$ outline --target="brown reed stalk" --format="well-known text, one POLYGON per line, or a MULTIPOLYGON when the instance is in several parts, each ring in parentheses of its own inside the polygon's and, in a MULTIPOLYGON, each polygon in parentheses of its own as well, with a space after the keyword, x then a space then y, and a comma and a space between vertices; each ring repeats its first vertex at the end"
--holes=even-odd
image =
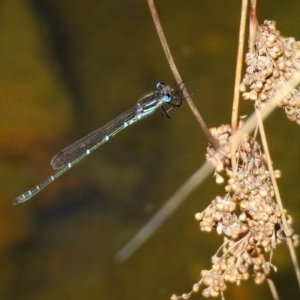
MULTIPOLYGON (((179 85, 183 83, 183 80, 180 75, 172 56, 166 39, 159 19, 153 0, 147 0, 154 23, 157 32, 163 49, 165 53, 166 57, 174 76, 177 83, 179 85)), ((183 97, 187 102, 191 110, 210 143, 212 144, 215 149, 218 149, 219 145, 217 140, 212 136, 205 123, 202 117, 196 107, 185 87, 183 90, 183 97)))

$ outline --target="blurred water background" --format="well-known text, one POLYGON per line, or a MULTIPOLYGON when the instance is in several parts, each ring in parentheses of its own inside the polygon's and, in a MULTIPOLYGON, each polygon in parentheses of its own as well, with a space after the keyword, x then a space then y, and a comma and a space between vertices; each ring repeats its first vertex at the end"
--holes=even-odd
MULTIPOLYGON (((53 171, 49 162, 58 151, 132 107, 142 95, 152 90, 159 80, 173 85, 174 81, 158 39, 146 1, 134 0, 117 1, 85 0, 0 0, 0 7, 0 207, 0 299, 24 299, 110 299, 169 299, 170 294, 188 292, 199 277, 200 269, 210 268, 212 256, 223 240, 214 233, 201 233, 194 218, 195 213, 203 210, 216 195, 224 193, 221 187, 215 185, 212 175, 180 208, 133 257, 123 264, 115 264, 113 256, 151 217, 183 182, 203 163, 207 142, 186 104, 169 120, 157 113, 125 130, 81 162, 27 203, 17 206, 12 206, 12 200, 50 175, 53 171)), ((189 90, 194 92, 193 99, 210 127, 230 122, 241 1, 226 1, 169 0, 156 2, 159 15, 174 58, 189 90)), ((286 119, 283 113, 277 111, 265 122, 275 169, 283 171, 279 185, 286 208, 293 215, 295 231, 300 232, 299 170, 300 128, 286 119)), ((258 2, 258 17, 261 24, 266 19, 275 20, 283 35, 300 39, 299 1, 267 1, 258 2)), ((283 243, 275 252, 273 262, 279 268, 273 277, 282 299, 293 299, 299 292, 287 248, 283 243)), ((266 284, 257 286, 249 280, 240 287, 229 286, 225 299, 267 299, 271 298, 266 284)), ((243 102, 240 114, 251 114, 253 103, 243 102)), ((200 294, 191 299, 202 299, 200 294)))

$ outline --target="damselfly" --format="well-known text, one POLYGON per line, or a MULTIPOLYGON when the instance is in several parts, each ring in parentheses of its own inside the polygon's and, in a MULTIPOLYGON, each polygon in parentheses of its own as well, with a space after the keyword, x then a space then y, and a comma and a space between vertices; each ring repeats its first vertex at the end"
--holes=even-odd
POLYGON ((16 198, 13 203, 18 204, 22 203, 28 200, 69 169, 78 162, 107 141, 113 136, 125 128, 139 120, 149 115, 158 108, 160 108, 163 115, 167 116, 169 118, 171 117, 169 113, 170 109, 180 107, 182 103, 182 88, 180 85, 176 85, 172 88, 160 82, 156 85, 157 90, 151 92, 140 99, 134 107, 120 115, 104 126, 91 133, 64 149, 54 156, 51 162, 52 167, 57 171, 49 177, 33 188, 16 198), (163 103, 172 106, 169 110, 164 109, 163 103))

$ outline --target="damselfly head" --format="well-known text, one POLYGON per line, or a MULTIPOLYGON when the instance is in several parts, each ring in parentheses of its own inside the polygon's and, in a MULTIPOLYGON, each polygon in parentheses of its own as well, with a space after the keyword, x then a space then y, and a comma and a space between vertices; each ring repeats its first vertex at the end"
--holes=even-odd
POLYGON ((157 89, 162 90, 165 88, 165 84, 162 82, 158 82, 156 86, 157 89))

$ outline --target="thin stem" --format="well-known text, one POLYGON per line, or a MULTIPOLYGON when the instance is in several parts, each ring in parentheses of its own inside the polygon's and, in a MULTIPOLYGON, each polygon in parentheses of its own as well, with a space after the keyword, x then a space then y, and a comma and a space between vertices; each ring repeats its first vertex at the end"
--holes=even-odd
POLYGON ((239 87, 241 81, 243 62, 243 57, 245 38, 245 34, 247 15, 248 0, 243 0, 242 3, 241 15, 240 24, 240 28, 238 46, 237 62, 236 67, 235 78, 234 95, 232 112, 232 116, 231 125, 232 133, 233 135, 236 131, 238 127, 238 111, 240 94, 239 87))
MULTIPOLYGON (((177 84, 182 84, 183 81, 180 75, 173 59, 160 22, 153 0, 148 0, 148 3, 150 10, 158 35, 166 56, 168 62, 175 78, 177 84)), ((207 137, 209 142, 216 151, 219 146, 219 142, 212 135, 208 129, 203 119, 192 100, 185 87, 183 90, 183 95, 187 102, 195 117, 203 131, 207 137)))
MULTIPOLYGON (((280 300, 276 287, 273 280, 270 277, 266 270, 264 270, 264 272, 266 276, 267 283, 269 287, 270 291, 272 295, 273 300, 280 300)), ((264 263, 266 262, 265 257, 262 252, 261 254, 260 252, 259 256, 262 262, 264 263)), ((259 253, 258 250, 257 253, 259 253)))
POLYGON ((180 187, 166 202, 154 215, 124 247, 118 252, 115 256, 116 261, 121 262, 125 261, 162 225, 181 204, 206 178, 213 170, 213 166, 207 161, 192 175, 180 187))
POLYGON ((250 15, 250 21, 249 40, 249 51, 252 53, 256 52, 255 51, 255 44, 256 38, 257 24, 256 7, 256 0, 251 0, 250 15))
MULTIPOLYGON (((232 111, 231 128, 233 135, 237 131, 238 125, 238 112, 240 95, 239 88, 241 81, 243 61, 243 57, 245 37, 245 32, 247 16, 248 0, 243 0, 242 3, 241 13, 240 26, 237 60, 235 78, 234 95, 232 111)), ((231 152, 232 168, 234 169, 236 165, 236 157, 235 155, 238 144, 236 140, 231 147, 231 152)))
POLYGON ((269 286, 269 288, 272 294, 274 300, 280 300, 276 287, 273 280, 268 277, 266 279, 269 286))
POLYGON ((285 216, 283 206, 280 195, 278 187, 277 182, 274 175, 274 171, 267 142, 262 119, 258 108, 255 108, 256 116, 259 128, 261 138, 263 147, 267 160, 268 167, 274 190, 277 202, 280 209, 282 213, 282 221, 285 228, 285 234, 290 237, 290 231, 289 233, 287 221, 285 216))
POLYGON ((280 195, 276 179, 274 175, 274 171, 266 137, 264 129, 263 122, 260 111, 256 108, 256 114, 260 132, 260 134, 263 146, 267 159, 268 168, 272 182, 277 202, 281 212, 281 218, 284 228, 285 233, 287 237, 287 242, 293 263, 299 287, 300 287, 300 275, 299 266, 296 255, 295 250, 292 243, 291 237, 290 237, 292 234, 288 228, 286 217, 280 195))

